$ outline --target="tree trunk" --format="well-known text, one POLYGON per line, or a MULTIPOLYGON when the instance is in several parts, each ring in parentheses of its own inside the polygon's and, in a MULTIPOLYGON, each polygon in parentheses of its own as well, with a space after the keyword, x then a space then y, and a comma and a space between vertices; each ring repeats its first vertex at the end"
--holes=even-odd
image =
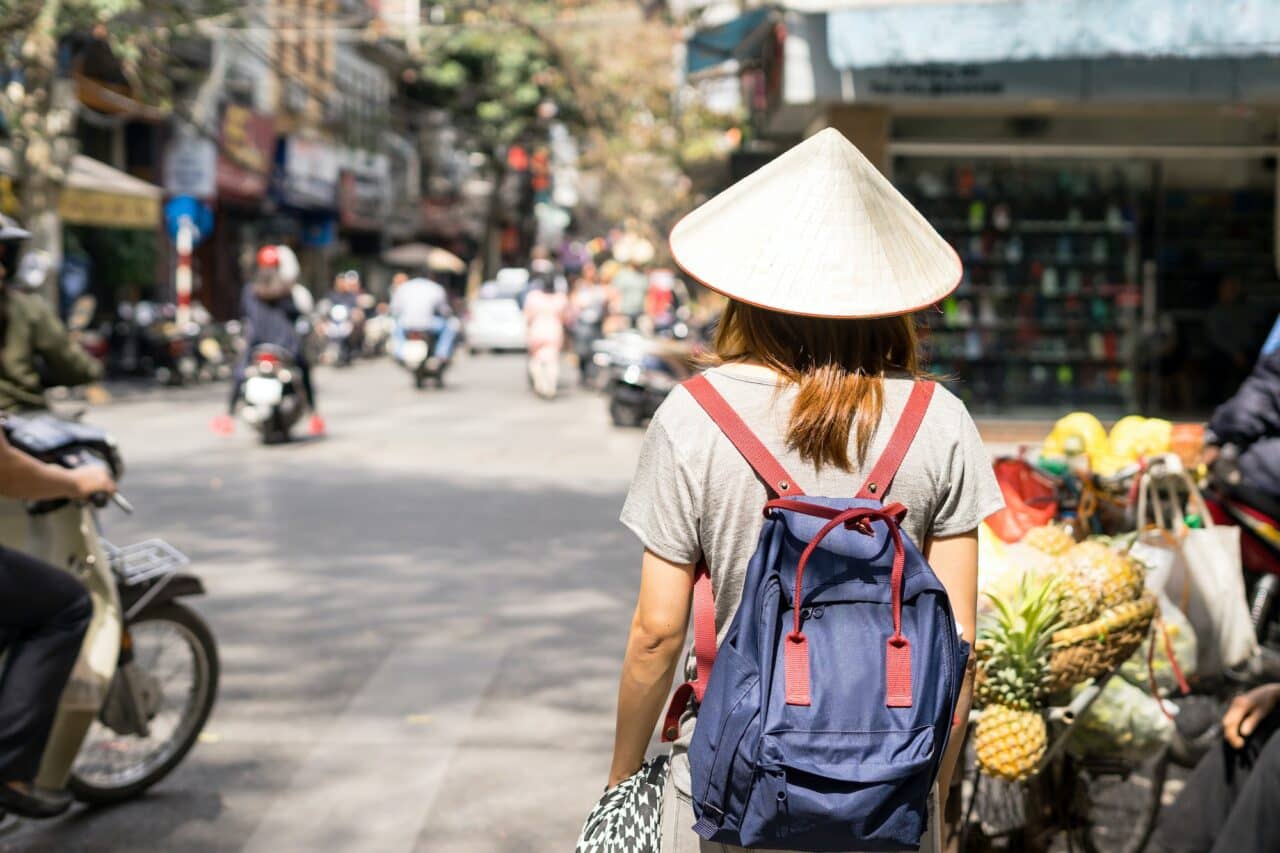
POLYGON ((484 260, 485 280, 492 280, 502 264, 501 253, 501 233, 500 224, 502 204, 502 186, 507 174, 506 157, 491 152, 490 162, 494 164, 493 186, 486 215, 481 253, 484 260))
MULTIPOLYGON (((29 247, 49 252, 54 262, 53 269, 60 270, 62 258, 62 225, 58 210, 61 191, 70 167, 75 97, 68 90, 58 91, 56 27, 62 0, 46 0, 20 48, 21 65, 24 77, 23 95, 16 106, 18 120, 10 123, 15 130, 14 148, 17 190, 24 225, 32 234, 29 247)), ((56 273, 45 286, 50 299, 57 299, 56 273)))

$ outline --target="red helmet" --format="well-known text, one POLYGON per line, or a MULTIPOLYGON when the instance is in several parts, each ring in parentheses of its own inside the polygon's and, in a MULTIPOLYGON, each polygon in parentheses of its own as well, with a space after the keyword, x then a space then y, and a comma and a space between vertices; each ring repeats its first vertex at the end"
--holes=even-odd
POLYGON ((279 252, 276 246, 272 245, 265 245, 257 252, 257 265, 260 267, 278 267, 280 260, 279 252))

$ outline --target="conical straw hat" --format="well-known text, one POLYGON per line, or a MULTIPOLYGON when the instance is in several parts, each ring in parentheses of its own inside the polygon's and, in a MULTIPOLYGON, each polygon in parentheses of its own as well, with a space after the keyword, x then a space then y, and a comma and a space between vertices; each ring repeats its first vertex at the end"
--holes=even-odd
POLYGON ((961 261, 953 249, 900 193, 839 131, 828 128, 799 144, 686 215, 674 228, 669 241, 673 257, 686 272, 707 286, 731 298, 784 313, 839 318, 862 318, 902 314, 928 307, 956 289, 962 274, 961 261))

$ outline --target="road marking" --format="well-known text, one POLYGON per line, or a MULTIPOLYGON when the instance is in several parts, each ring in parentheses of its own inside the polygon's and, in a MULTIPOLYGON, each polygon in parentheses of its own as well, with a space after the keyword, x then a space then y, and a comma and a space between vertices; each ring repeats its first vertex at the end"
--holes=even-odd
POLYGON ((412 851, 453 756, 469 728, 481 698, 496 675, 502 650, 462 641, 452 647, 414 645, 396 648, 319 740, 298 769, 289 787, 277 796, 244 848, 245 853, 280 853, 284 851, 378 851, 384 853, 412 851), (414 724, 429 712, 431 725, 414 724))

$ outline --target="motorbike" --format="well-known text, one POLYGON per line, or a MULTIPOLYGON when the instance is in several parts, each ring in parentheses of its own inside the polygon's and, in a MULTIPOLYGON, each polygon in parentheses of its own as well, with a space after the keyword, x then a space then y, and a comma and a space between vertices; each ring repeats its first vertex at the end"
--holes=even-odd
POLYGON ((1203 490, 1205 503, 1215 523, 1240 527, 1241 533, 1241 555, 1250 602, 1250 613, 1258 641, 1265 648, 1280 653, 1280 575, 1280 502, 1244 484, 1239 474, 1235 448, 1225 447, 1210 471, 1203 490))
POLYGON ((336 366, 349 366, 357 353, 356 340, 356 324, 353 310, 345 304, 334 303, 328 306, 325 316, 324 328, 326 344, 325 349, 325 361, 336 366))
MULTIPOLYGON (((415 388, 424 389, 428 382, 433 382, 441 389, 444 385, 444 375, 450 365, 450 361, 441 359, 433 359, 440 334, 434 330, 403 330, 403 340, 396 350, 396 360, 410 372, 413 378, 415 388)), ((452 317, 447 322, 457 322, 452 317)))
POLYGON ((651 338, 629 331, 612 336, 608 343, 608 376, 605 389, 608 399, 609 414, 616 427, 638 427, 650 419, 669 393, 679 384, 695 373, 694 349, 685 342, 651 338))
POLYGON ((271 345, 261 345, 252 350, 239 395, 241 417, 259 431, 263 444, 281 443, 288 440, 292 428, 302 417, 307 407, 298 368, 292 355, 285 349, 271 345))
MULTIPOLYGON (((61 700, 35 783, 44 788, 70 791, 78 801, 95 805, 116 803, 139 795, 171 773, 196 743, 216 700, 219 676, 218 646, 207 623, 182 600, 205 592, 200 578, 188 572, 189 558, 163 540, 151 539, 118 548, 102 537, 98 514, 108 503, 102 498, 89 501, 0 502, 0 541, 73 573, 89 589, 94 610, 79 656, 61 700)), ((2 426, 13 446, 41 460, 65 466, 104 465, 119 479, 124 469, 116 444, 103 430, 44 414, 31 417, 8 416, 2 426)), ((133 509, 119 494, 112 501, 127 512, 133 509)))

